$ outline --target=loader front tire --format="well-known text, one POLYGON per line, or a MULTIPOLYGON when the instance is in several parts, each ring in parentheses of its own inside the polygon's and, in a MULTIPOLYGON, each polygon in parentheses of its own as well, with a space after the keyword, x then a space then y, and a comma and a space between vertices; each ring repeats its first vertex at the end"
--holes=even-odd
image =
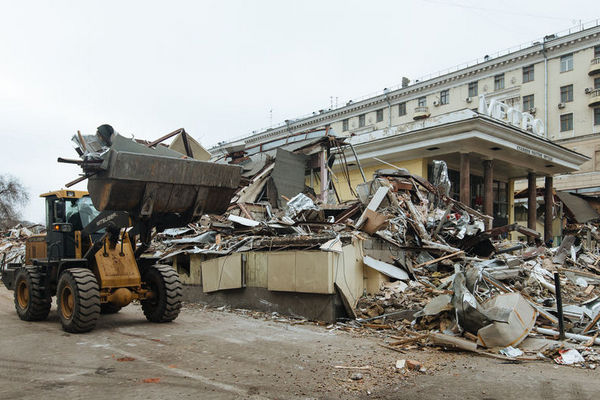
POLYGON ((143 275, 142 280, 145 285, 152 293, 152 297, 146 300, 141 301, 142 309, 148 321, 157 323, 170 322, 177 318, 181 308, 182 288, 178 273, 171 267, 167 265, 154 265, 147 268, 143 275))
POLYGON ((43 279, 40 268, 32 266, 27 266, 20 269, 16 276, 14 291, 14 302, 17 314, 21 320, 28 321, 38 321, 45 320, 49 313, 51 305, 51 299, 47 295, 42 283, 43 279))
POLYGON ((95 276, 90 270, 83 268, 73 268, 64 271, 59 278, 57 293, 58 315, 64 330, 71 333, 81 333, 90 331, 94 328, 101 311, 100 302, 99 287, 95 276))

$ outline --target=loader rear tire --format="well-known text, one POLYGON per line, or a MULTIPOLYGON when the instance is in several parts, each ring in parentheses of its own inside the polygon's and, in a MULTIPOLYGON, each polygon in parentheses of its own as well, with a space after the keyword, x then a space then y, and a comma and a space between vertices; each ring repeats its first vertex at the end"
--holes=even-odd
POLYGON ((151 290, 154 296, 149 299, 141 301, 142 309, 147 319, 152 322, 160 323, 173 321, 178 315, 181 309, 182 287, 178 273, 171 267, 167 265, 154 265, 145 269, 142 280, 147 288, 151 290))
POLYGON ((121 309, 123 307, 110 303, 102 303, 101 306, 101 314, 113 314, 118 313, 121 309))
POLYGON ((73 333, 81 333, 91 331, 95 326, 101 310, 100 302, 99 287, 95 276, 90 270, 83 268, 73 268, 64 271, 59 278, 57 293, 58 315, 64 330, 73 333))
POLYGON ((14 291, 14 302, 17 314, 21 320, 28 321, 38 321, 45 320, 49 313, 51 306, 51 298, 46 295, 46 291, 42 284, 43 278, 39 267, 27 266, 20 269, 16 276, 14 291))

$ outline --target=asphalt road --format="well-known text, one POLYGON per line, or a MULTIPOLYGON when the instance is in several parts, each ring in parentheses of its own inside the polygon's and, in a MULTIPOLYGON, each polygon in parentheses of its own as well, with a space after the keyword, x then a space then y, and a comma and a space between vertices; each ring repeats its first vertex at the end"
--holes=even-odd
POLYGON ((167 324, 147 323, 139 307, 131 304, 116 315, 102 316, 95 331, 85 334, 69 334, 62 331, 54 306, 47 321, 31 323, 20 321, 13 310, 12 293, 0 286, 0 399, 176 399, 185 398, 218 399, 250 399, 431 398, 499 399, 503 398, 554 399, 596 399, 600 390, 599 372, 536 362, 516 365, 468 354, 447 353, 435 350, 409 350, 404 354, 391 351, 380 346, 382 340, 374 336, 330 330, 323 326, 297 325, 228 312, 207 310, 195 305, 186 306, 177 320, 167 324), (399 373, 393 367, 399 358, 419 360, 428 371, 399 373), (341 369, 334 366, 369 367, 364 369, 341 369), (358 372, 363 378, 355 381, 348 378, 358 372))

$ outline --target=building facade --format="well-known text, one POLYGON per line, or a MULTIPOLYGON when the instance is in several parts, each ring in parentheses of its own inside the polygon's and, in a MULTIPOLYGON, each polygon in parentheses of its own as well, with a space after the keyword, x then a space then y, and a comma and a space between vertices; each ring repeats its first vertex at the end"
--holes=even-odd
MULTIPOLYGON (((409 83, 406 79, 399 88, 384 89, 382 93, 359 101, 351 101, 339 108, 319 111, 308 117, 295 120, 286 120, 285 125, 254 134, 235 142, 220 145, 211 149, 212 154, 222 153, 226 147, 241 143, 250 148, 264 142, 274 146, 290 134, 326 126, 338 135, 361 138, 394 136, 401 142, 403 132, 412 132, 462 110, 480 111, 481 95, 488 101, 500 102, 537 120, 540 125, 527 128, 544 139, 586 157, 582 164, 568 170, 557 168, 553 171, 554 163, 548 162, 535 169, 520 168, 521 176, 499 172, 494 176, 503 177, 493 182, 497 195, 497 207, 504 210, 496 216, 510 220, 510 198, 513 191, 532 185, 536 177, 553 177, 553 184, 556 189, 595 195, 600 193, 600 25, 596 25, 562 35, 550 35, 523 48, 494 58, 487 57, 481 62, 431 79, 409 83)), ((397 158, 384 160, 427 178, 434 157, 447 159, 450 177, 457 188, 461 185, 460 173, 464 166, 456 155, 465 153, 459 150, 452 156, 431 146, 418 154, 414 152, 395 153, 397 158)), ((475 207, 480 200, 484 184, 484 168, 478 161, 493 161, 495 154, 488 149, 476 157, 476 164, 470 163, 469 204, 475 207)), ((369 155, 358 150, 358 158, 366 169, 382 168, 382 164, 371 159, 369 155)), ((358 180, 360 176, 357 165, 350 165, 351 178, 358 180)), ((543 178, 537 185, 544 186, 543 178)))

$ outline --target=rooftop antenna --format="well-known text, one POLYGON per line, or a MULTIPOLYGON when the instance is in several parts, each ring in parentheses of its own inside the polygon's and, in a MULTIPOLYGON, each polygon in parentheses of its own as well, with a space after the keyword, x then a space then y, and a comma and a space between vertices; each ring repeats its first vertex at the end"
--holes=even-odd
POLYGON ((273 112, 272 107, 269 111, 270 124, 270 128, 272 128, 273 124, 273 112))

